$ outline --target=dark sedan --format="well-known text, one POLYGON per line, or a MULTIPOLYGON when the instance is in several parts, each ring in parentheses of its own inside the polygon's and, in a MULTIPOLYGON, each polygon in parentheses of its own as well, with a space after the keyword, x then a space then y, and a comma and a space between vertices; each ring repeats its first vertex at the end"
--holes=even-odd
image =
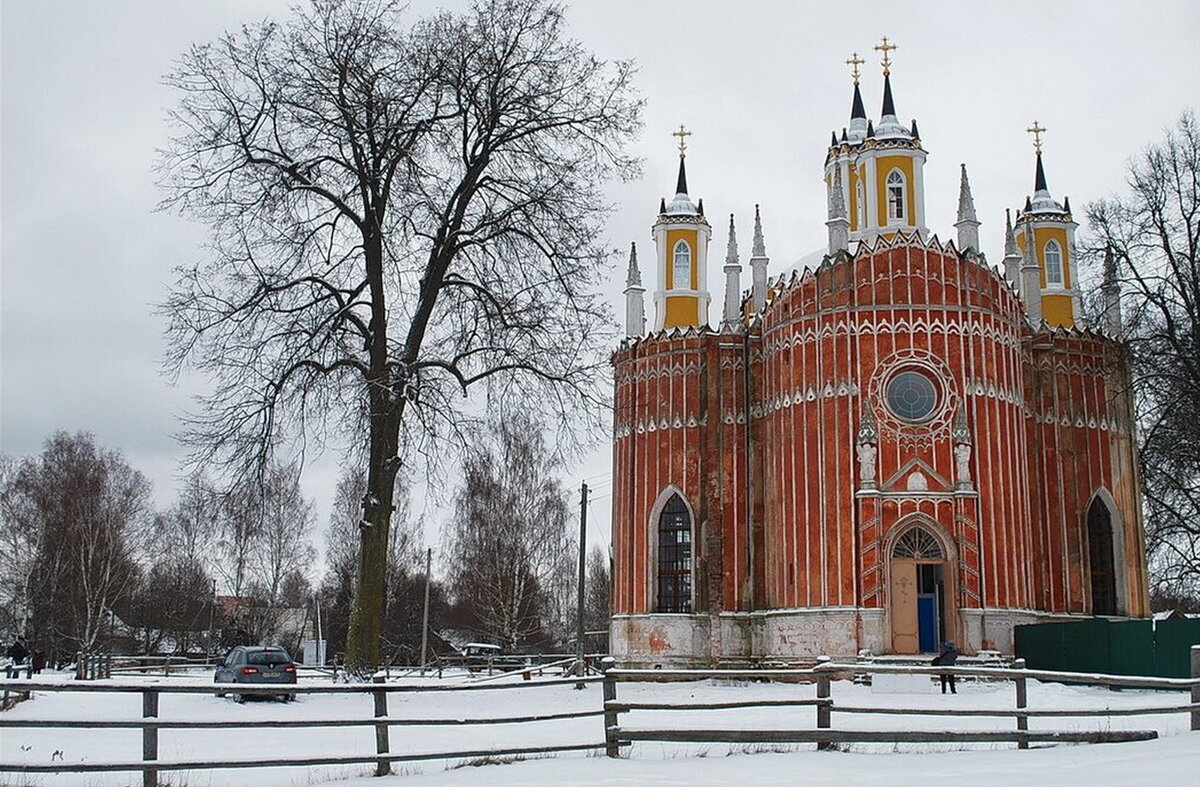
MULTIPOLYGON (((280 647, 264 646, 237 646, 230 651, 223 662, 217 665, 214 675, 214 682, 218 684, 250 684, 259 685, 296 684, 297 680, 296 667, 287 652, 280 647)), ((295 698, 294 694, 281 694, 285 702, 295 698)), ((227 691, 217 690, 217 696, 224 696, 227 691)), ((239 700, 244 700, 247 695, 238 695, 239 700)))

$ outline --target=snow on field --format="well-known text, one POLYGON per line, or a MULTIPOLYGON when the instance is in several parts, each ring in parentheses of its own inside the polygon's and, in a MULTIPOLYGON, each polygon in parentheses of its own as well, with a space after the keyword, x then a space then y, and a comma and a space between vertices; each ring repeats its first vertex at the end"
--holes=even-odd
MULTIPOLYGON (((1146 783, 1200 787, 1200 733, 1190 731, 1186 712, 1167 715, 1029 719, 1030 729, 1155 729, 1159 740, 1124 744, 1038 746, 1022 752, 1007 744, 969 746, 956 744, 854 745, 849 750, 817 752, 812 745, 636 744, 619 761, 586 752, 472 767, 460 760, 394 764, 395 775, 386 779, 370 778, 371 765, 174 772, 161 774, 172 785, 307 785, 335 781, 359 787, 386 785, 687 785, 691 787, 834 784, 891 785, 904 778, 1014 787, 1042 785, 1117 785, 1146 783)), ((350 728, 208 730, 161 730, 158 756, 163 760, 234 759, 374 753, 374 729, 370 726, 350 728)), ((580 692, 566 686, 491 691, 389 694, 391 717, 452 719, 600 709, 601 686, 592 684, 580 692)), ((601 716, 530 724, 392 727, 391 752, 405 753, 603 742, 601 716)), ((240 703, 208 694, 163 694, 160 699, 160 719, 235 720, 370 718, 371 695, 303 695, 291 705, 269 701, 240 703)), ((0 729, 0 762, 96 762, 140 759, 140 730, 0 729)), ((1012 709, 1015 695, 1012 684, 960 681, 958 695, 930 693, 872 693, 870 687, 835 681, 832 696, 836 705, 1012 709)), ((622 715, 620 724, 631 727, 814 728, 813 707, 771 708, 684 712, 641 711, 622 715)), ((696 702, 813 697, 813 685, 709 681, 685 684, 618 684, 620 700, 696 702)), ((41 692, 4 715, 7 719, 140 719, 141 695, 41 692)), ((1186 703, 1186 693, 1104 689, 1029 682, 1030 709, 1146 707, 1186 703)), ((834 729, 1013 729, 1014 719, 833 713, 834 729)), ((0 784, 94 787, 140 783, 140 773, 24 775, 0 773, 0 784)), ((208 677, 141 679, 168 685, 208 682, 208 677)))

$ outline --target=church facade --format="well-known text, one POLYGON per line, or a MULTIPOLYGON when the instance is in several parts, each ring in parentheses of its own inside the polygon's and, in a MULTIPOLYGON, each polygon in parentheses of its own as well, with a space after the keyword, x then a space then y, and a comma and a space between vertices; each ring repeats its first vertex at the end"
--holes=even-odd
POLYGON ((883 104, 878 124, 865 115, 856 69, 850 124, 830 140, 824 173, 828 196, 828 253, 818 267, 771 278, 760 216, 756 210, 747 292, 731 216, 720 321, 709 325, 708 252, 712 226, 687 191, 682 127, 677 194, 661 202, 654 228, 652 323, 647 331, 641 271, 633 248, 626 290, 626 339, 614 354, 613 597, 610 648, 627 664, 706 664, 801 660, 862 652, 917 654, 953 639, 965 653, 988 648, 1011 652, 1014 625, 1094 615, 1147 616, 1146 566, 1128 377, 1115 276, 1104 281, 1104 329, 1080 328, 1075 229, 1069 202, 1058 203, 1047 188, 1037 122, 1034 192, 1007 225, 1002 267, 990 266, 979 248, 977 220, 964 166, 955 241, 940 241, 925 225, 923 170, 926 154, 916 123, 901 124, 895 112, 885 38, 883 104))

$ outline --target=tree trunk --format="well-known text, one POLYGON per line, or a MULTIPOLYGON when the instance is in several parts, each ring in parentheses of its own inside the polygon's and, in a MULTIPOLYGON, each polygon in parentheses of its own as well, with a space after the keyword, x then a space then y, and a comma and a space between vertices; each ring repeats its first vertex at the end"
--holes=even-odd
POLYGON ((364 237, 364 252, 372 300, 371 337, 371 378, 368 382, 369 414, 369 449, 366 496, 363 502, 363 518, 360 524, 360 547, 357 583, 347 638, 346 667, 353 674, 365 678, 379 663, 380 640, 386 604, 388 553, 391 518, 394 507, 394 486, 399 467, 399 431, 405 399, 394 392, 403 389, 403 380, 398 387, 392 379, 388 360, 386 303, 384 295, 381 240, 377 232, 365 232, 364 237))

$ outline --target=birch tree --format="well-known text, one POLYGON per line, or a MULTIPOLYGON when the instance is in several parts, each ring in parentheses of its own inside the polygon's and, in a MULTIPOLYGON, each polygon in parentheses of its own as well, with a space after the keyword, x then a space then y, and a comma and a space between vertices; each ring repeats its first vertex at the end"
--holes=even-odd
POLYGON ((494 434, 480 433, 474 453, 465 462, 463 482, 456 497, 454 515, 447 534, 447 566, 451 591, 459 607, 467 609, 481 633, 514 651, 562 643, 573 611, 577 553, 571 527, 573 521, 565 490, 554 474, 557 467, 536 423, 517 416, 495 426, 494 434))
POLYGON ((443 456, 469 413, 519 403, 557 414, 558 422, 601 425, 605 411, 604 358, 612 340, 606 306, 595 291, 611 257, 599 238, 606 209, 601 190, 606 179, 635 172, 624 146, 637 127, 641 103, 632 96, 629 63, 604 64, 566 36, 561 8, 541 0, 480 0, 466 14, 442 14, 409 22, 398 4, 384 0, 319 0, 282 23, 252 25, 186 52, 166 81, 180 96, 171 117, 177 131, 161 162, 166 207, 207 224, 214 237, 207 257, 184 267, 163 311, 169 316, 170 369, 198 368, 214 385, 186 432, 197 462, 222 463, 235 473, 249 463, 265 464, 280 442, 310 434, 349 434, 368 476, 360 522, 358 579, 347 657, 350 668, 365 673, 378 659, 394 481, 405 460, 443 456))
POLYGON ((25 526, 37 534, 38 548, 31 579, 32 621, 38 632, 61 645, 91 651, 108 628, 113 607, 136 589, 140 575, 139 564, 153 533, 149 482, 141 473, 129 466, 119 453, 97 447, 91 435, 60 432, 49 439, 41 455, 23 461, 17 479, 17 492, 24 498, 25 526))

